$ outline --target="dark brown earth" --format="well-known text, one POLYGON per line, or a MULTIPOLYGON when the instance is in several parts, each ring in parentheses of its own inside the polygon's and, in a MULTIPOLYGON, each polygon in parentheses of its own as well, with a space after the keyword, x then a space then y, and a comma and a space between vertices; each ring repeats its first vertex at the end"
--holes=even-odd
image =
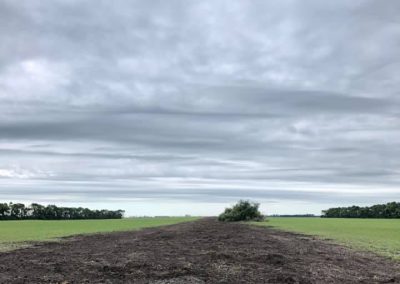
POLYGON ((91 235, 68 238, 60 242, 37 244, 33 247, 0 254, 0 283, 152 283, 156 284, 167 283, 322 283, 400 283, 400 267, 398 263, 367 253, 358 252, 311 237, 264 228, 234 223, 219 223, 213 219, 203 219, 199 221, 139 231, 91 235))

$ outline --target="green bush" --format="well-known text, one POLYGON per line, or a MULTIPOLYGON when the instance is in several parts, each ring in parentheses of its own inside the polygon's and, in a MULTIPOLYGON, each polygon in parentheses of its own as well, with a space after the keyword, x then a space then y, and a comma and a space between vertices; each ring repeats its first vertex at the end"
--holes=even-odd
POLYGON ((218 220, 221 221, 229 222, 242 221, 261 221, 265 218, 264 217, 259 211, 259 204, 248 201, 240 200, 238 203, 231 208, 226 208, 224 212, 223 213, 219 215, 218 220))

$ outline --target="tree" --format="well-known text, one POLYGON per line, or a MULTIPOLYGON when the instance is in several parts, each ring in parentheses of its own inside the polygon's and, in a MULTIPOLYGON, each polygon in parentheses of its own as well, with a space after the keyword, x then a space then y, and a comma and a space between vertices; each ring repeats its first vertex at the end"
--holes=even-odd
POLYGON ((249 202, 251 201, 240 200, 238 203, 231 208, 226 208, 224 212, 223 213, 219 215, 218 220, 221 221, 226 221, 230 222, 239 221, 251 221, 249 220, 258 221, 262 221, 264 217, 259 211, 259 204, 257 203, 249 202))
POLYGON ((31 218, 34 219, 43 219, 44 206, 41 205, 36 203, 32 203, 31 206, 32 211, 31 218))
POLYGON ((6 203, 0 203, 0 219, 3 220, 8 219, 10 214, 10 208, 8 204, 6 203))
POLYGON ((27 211, 24 204, 20 203, 14 203, 16 204, 10 203, 10 213, 11 219, 23 219, 26 217, 26 213, 27 211))

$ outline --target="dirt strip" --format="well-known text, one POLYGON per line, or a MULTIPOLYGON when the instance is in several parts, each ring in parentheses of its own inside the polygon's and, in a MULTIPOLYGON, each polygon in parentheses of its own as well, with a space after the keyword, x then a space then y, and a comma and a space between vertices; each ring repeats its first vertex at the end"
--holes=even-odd
POLYGON ((60 242, 37 244, 33 247, 0 254, 0 283, 152 283, 156 284, 167 283, 388 283, 400 283, 400 267, 398 263, 368 253, 358 252, 311 237, 264 228, 240 224, 220 223, 213 219, 203 219, 199 221, 137 231, 90 235, 67 238, 60 242))

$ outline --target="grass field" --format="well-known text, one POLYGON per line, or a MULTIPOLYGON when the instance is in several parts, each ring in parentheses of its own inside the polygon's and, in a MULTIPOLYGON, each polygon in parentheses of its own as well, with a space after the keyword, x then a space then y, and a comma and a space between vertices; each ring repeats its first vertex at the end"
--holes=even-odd
POLYGON ((311 235, 315 235, 342 243, 358 249, 365 249, 383 255, 391 257, 396 259, 400 259, 400 219, 370 219, 318 218, 303 218, 299 217, 293 218, 273 217, 264 222, 255 224, 259 225, 270 226, 284 230, 298 232, 311 235))
POLYGON ((135 230, 150 227, 160 226, 195 220, 195 217, 145 217, 141 218, 132 218, 108 220, 83 220, 51 221, 37 220, 15 221, 0 221, 0 252, 22 246, 27 242, 34 241, 46 241, 55 239, 61 237, 79 234, 119 231, 135 230))

